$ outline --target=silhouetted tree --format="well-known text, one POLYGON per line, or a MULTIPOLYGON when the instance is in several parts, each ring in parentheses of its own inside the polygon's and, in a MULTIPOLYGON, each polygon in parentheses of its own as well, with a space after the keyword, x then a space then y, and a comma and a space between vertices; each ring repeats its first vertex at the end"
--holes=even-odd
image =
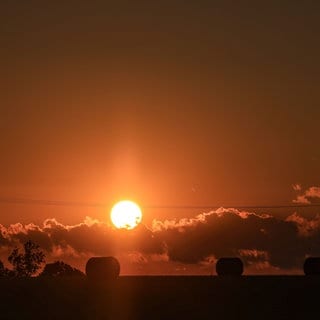
POLYGON ((67 264, 62 261, 57 261, 53 263, 46 264, 44 269, 39 276, 59 277, 62 276, 85 276, 84 273, 77 269, 67 264))
POLYGON ((11 278, 15 276, 15 275, 14 271, 9 269, 5 267, 2 261, 0 259, 0 278, 11 278))
POLYGON ((33 275, 40 269, 42 265, 45 261, 45 254, 43 253, 38 245, 29 240, 24 245, 24 253, 20 253, 18 248, 13 249, 11 253, 8 258, 8 260, 13 266, 13 271, 16 277, 29 277, 33 275))
POLYGON ((8 276, 7 275, 7 270, 4 265, 2 261, 0 259, 0 278, 8 276))

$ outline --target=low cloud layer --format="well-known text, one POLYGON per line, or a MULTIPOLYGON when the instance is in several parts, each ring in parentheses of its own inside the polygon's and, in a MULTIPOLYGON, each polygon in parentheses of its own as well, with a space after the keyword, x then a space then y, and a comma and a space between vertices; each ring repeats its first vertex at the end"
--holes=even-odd
POLYGON ((91 256, 114 255, 120 260, 123 273, 132 274, 155 274, 182 273, 205 274, 212 273, 215 260, 223 256, 240 256, 244 262, 246 270, 251 273, 268 273, 272 272, 285 273, 302 270, 303 261, 307 255, 320 255, 320 215, 316 215, 311 219, 307 219, 295 213, 283 220, 271 216, 236 210, 221 208, 211 212, 201 214, 193 218, 174 220, 154 220, 151 227, 147 227, 142 224, 133 230, 117 230, 107 224, 88 217, 82 223, 71 226, 65 225, 54 219, 47 219, 41 226, 33 224, 23 225, 19 223, 7 227, 0 225, 0 253, 2 260, 13 247, 19 246, 29 239, 39 244, 46 253, 48 261, 63 260, 83 269, 86 261, 91 256))
POLYGON ((297 195, 296 199, 293 200, 294 203, 305 204, 311 204, 311 203, 320 199, 320 187, 314 186, 307 189, 303 192, 301 194, 302 189, 300 185, 296 184, 298 185, 293 185, 293 189, 296 191, 300 192, 301 193, 297 195))

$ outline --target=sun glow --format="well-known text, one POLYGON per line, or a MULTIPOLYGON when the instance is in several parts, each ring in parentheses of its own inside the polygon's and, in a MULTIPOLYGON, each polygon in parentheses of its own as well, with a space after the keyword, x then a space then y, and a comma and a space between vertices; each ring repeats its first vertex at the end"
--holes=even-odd
POLYGON ((128 200, 124 200, 119 202, 115 204, 111 210, 111 215, 110 215, 112 223, 118 228, 121 229, 132 229, 134 228, 141 222, 142 218, 142 213, 140 208, 137 204, 133 202, 128 200))

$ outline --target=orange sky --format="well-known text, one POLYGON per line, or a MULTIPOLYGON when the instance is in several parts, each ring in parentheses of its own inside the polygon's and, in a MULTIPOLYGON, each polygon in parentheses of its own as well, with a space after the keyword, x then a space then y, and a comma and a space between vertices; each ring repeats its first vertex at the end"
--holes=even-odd
MULTIPOLYGON (((317 4, 311 3, 298 5, 289 1, 261 6, 215 5, 204 1, 198 4, 182 4, 178 1, 169 4, 109 5, 94 1, 89 5, 71 2, 67 4, 13 4, 6 2, 1 4, 2 37, 1 70, 1 143, 0 194, 36 198, 99 201, 110 203, 119 198, 131 197, 145 204, 262 204, 289 203, 292 198, 291 183, 300 183, 305 187, 320 184, 318 136, 319 102, 319 45, 315 37, 319 29, 317 4)), ((30 218, 46 218, 38 209, 24 208, 26 216, 30 218)), ((70 213, 76 220, 83 218, 81 211, 70 213)))
MULTIPOLYGON (((287 1, 248 5, 198 1, 194 4, 177 1, 154 3, 146 2, 118 4, 94 0, 89 2, 71 1, 64 3, 14 3, 3 0, 0 5, 0 34, 2 41, 0 55, 1 84, 0 196, 21 198, 106 203, 106 208, 37 206, 0 203, 0 224, 7 225, 18 222, 41 224, 46 218, 55 218, 66 224, 77 224, 88 216, 106 222, 113 202, 125 198, 135 200, 142 206, 211 205, 222 206, 291 204, 299 192, 292 189, 293 183, 301 185, 301 195, 310 187, 320 185, 319 104, 320 45, 318 39, 320 28, 319 5, 315 2, 287 1)), ((144 223, 151 225, 152 220, 192 217, 200 213, 196 210, 150 210, 145 210, 144 223)), ((279 217, 292 214, 292 210, 280 213, 279 217)))

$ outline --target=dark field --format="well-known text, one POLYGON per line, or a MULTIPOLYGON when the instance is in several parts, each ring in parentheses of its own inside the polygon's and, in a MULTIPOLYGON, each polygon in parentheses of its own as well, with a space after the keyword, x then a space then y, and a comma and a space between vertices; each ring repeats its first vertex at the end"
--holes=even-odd
POLYGON ((122 276, 112 285, 107 286, 97 285, 93 286, 85 279, 68 278, 52 279, 38 278, 23 280, 1 280, 1 306, 0 319, 149 319, 302 319, 319 318, 320 304, 319 294, 320 284, 320 277, 295 276, 266 276, 262 277, 246 276, 236 278, 200 277, 126 277, 122 276))

